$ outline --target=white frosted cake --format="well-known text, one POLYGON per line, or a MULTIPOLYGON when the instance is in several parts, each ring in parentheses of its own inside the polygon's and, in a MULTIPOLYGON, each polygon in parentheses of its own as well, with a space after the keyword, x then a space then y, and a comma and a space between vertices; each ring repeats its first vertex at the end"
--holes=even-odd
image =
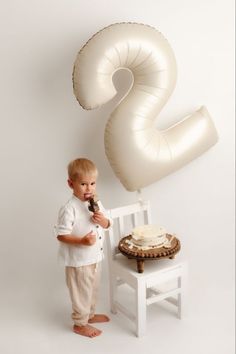
POLYGON ((141 247, 160 247, 163 245, 165 245, 168 240, 166 236, 166 230, 162 227, 156 225, 152 225, 148 224, 150 225, 145 225, 139 226, 133 229, 132 232, 132 236, 131 240, 134 245, 141 247))

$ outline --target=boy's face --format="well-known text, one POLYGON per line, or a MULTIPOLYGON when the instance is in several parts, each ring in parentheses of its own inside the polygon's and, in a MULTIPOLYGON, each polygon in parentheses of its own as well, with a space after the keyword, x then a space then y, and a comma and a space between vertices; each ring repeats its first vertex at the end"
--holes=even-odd
POLYGON ((92 197, 94 196, 96 188, 96 182, 97 176, 95 175, 83 175, 85 176, 80 176, 78 177, 74 180, 68 179, 68 183, 69 187, 73 189, 73 194, 77 197, 82 201, 84 201, 88 200, 92 197))

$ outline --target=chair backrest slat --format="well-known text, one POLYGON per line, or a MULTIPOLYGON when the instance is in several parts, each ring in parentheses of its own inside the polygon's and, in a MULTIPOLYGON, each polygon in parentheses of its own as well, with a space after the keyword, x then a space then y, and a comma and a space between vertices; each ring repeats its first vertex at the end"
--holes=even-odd
POLYGON ((131 215, 131 220, 133 228, 135 228, 138 224, 138 217, 137 213, 135 213, 131 215))
POLYGON ((122 238, 122 235, 125 235, 124 222, 124 217, 122 216, 120 217, 118 217, 118 231, 122 238))

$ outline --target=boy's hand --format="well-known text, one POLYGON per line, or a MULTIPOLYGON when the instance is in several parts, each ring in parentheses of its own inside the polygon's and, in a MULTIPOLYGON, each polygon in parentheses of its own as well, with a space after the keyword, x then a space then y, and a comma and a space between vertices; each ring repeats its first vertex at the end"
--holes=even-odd
POLYGON ((94 244, 95 244, 96 240, 96 235, 92 232, 94 231, 90 231, 89 233, 84 236, 81 240, 81 244, 84 245, 90 246, 94 244))
POLYGON ((109 225, 109 220, 105 217, 101 211, 96 211, 91 218, 91 219, 94 223, 99 225, 103 228, 107 228, 109 225))

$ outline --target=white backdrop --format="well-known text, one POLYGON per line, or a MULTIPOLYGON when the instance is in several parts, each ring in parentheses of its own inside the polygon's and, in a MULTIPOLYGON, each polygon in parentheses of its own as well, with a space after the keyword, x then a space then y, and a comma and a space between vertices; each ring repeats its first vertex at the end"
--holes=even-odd
MULTIPOLYGON (((80 107, 73 95, 71 78, 73 65, 78 50, 95 32, 112 23, 128 21, 148 24, 157 28, 167 38, 175 53, 178 67, 178 77, 176 89, 157 121, 157 127, 167 127, 205 104, 212 116, 219 134, 219 142, 206 153, 177 172, 142 190, 143 198, 151 199, 153 219, 178 235, 182 243, 182 249, 189 261, 191 278, 190 293, 196 300, 196 305, 200 299, 211 302, 212 293, 219 294, 217 299, 233 306, 234 240, 234 37, 234 0, 122 0, 118 1, 46 0, 9 0, 1 3, 0 33, 1 51, 0 110, 1 128, 0 137, 1 181, 1 228, 0 267, 3 313, 19 318, 22 314, 20 309, 24 298, 36 291, 43 300, 57 295, 64 287, 62 274, 56 261, 57 245, 52 231, 59 207, 70 197, 70 191, 66 184, 66 166, 69 161, 79 155, 93 159, 100 170, 98 185, 99 196, 107 208, 126 204, 137 199, 136 193, 127 192, 114 175, 104 153, 103 136, 106 121, 115 104, 125 92, 129 78, 123 72, 114 79, 119 92, 114 100, 99 110, 85 111, 80 107), (6 305, 14 299, 11 306, 6 305)), ((223 308, 216 310, 216 318, 223 316, 223 308)), ((25 322, 31 317, 23 314, 25 322)))

